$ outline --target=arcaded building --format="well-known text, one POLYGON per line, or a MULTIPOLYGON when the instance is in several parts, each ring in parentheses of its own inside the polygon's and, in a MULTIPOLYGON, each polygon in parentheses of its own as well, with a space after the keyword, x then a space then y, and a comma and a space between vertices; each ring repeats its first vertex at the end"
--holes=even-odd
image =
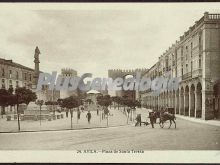
POLYGON ((167 105, 174 108, 176 114, 192 117, 206 119, 204 120, 212 119, 215 117, 220 118, 220 42, 220 14, 212 14, 205 12, 202 18, 195 22, 195 24, 188 29, 173 45, 160 56, 158 62, 151 67, 145 76, 151 77, 152 81, 156 76, 163 76, 170 71, 170 77, 179 77, 181 81, 180 81, 178 90, 168 91, 169 90, 164 91, 158 96, 153 95, 151 90, 141 93, 142 105, 153 109, 161 109, 167 105))

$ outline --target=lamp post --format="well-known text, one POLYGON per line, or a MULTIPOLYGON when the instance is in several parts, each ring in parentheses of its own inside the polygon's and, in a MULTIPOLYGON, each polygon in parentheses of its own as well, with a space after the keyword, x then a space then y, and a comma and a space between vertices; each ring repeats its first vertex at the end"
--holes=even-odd
POLYGON ((43 100, 37 100, 36 104, 38 104, 40 108, 40 126, 41 124, 41 108, 44 102, 43 100))

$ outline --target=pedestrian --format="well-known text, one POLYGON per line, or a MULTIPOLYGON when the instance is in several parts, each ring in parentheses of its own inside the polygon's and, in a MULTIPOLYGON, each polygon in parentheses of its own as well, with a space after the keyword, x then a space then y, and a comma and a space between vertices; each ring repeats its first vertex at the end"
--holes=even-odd
POLYGON ((141 114, 138 114, 136 118, 136 122, 137 121, 135 125, 136 126, 140 125, 141 127, 141 114))
POLYGON ((89 110, 86 116, 88 120, 89 125, 90 124, 91 116, 91 114, 89 110))
POLYGON ((155 113, 153 112, 149 112, 150 124, 151 122, 152 128, 154 128, 155 117, 155 113))
POLYGON ((97 117, 99 114, 99 106, 97 109, 97 117))
POLYGON ((66 109, 66 116, 68 119, 68 111, 70 110, 66 109))
POLYGON ((163 111, 164 114, 168 114, 169 113, 168 110, 168 106, 167 103, 163 111))
POLYGON ((214 109, 214 119, 217 119, 218 117, 218 110, 216 109, 214 109))
POLYGON ((84 111, 84 107, 82 105, 81 110, 83 113, 84 111))
POLYGON ((81 113, 79 109, 77 111, 77 118, 80 119, 81 113))

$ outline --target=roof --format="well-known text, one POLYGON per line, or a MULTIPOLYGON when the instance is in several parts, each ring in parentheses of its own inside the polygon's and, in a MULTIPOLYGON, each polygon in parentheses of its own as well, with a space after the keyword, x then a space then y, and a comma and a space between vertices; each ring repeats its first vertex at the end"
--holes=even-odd
POLYGON ((34 71, 34 69, 24 66, 20 64, 16 63, 11 60, 8 60, 0 58, 0 64, 2 64, 12 66, 18 68, 24 69, 32 71, 34 71))

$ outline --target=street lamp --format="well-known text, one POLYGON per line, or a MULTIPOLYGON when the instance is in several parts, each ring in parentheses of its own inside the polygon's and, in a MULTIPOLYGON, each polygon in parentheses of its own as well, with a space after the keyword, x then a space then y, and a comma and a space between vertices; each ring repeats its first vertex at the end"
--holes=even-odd
POLYGON ((41 124, 41 108, 44 102, 43 100, 37 100, 36 104, 40 106, 40 126, 41 124))

